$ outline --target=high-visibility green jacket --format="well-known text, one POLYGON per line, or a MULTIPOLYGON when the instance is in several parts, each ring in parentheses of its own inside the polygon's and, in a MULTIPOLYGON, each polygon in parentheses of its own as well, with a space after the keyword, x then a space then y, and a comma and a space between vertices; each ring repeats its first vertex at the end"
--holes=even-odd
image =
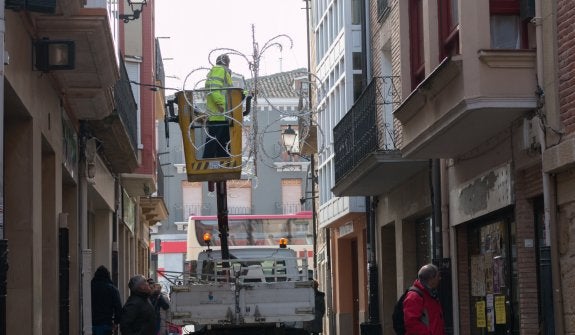
POLYGON ((211 89, 212 91, 208 92, 207 99, 208 121, 225 121, 226 119, 225 115, 219 111, 219 106, 223 108, 224 112, 228 109, 226 105, 226 100, 227 90, 219 90, 219 89, 232 86, 232 80, 230 72, 223 66, 219 65, 215 65, 208 74, 205 84, 205 89, 211 89))

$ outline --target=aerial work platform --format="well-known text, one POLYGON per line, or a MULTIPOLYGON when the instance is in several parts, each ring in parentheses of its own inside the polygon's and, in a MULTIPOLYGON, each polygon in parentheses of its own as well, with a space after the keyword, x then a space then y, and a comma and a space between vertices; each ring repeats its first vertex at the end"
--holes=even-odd
POLYGON ((210 121, 210 116, 205 106, 206 97, 213 90, 204 89, 180 91, 176 93, 176 101, 178 108, 178 121, 182 134, 187 176, 187 181, 223 181, 241 178, 242 162, 242 129, 243 115, 249 113, 249 103, 244 114, 243 109, 244 91, 240 88, 230 87, 232 88, 223 88, 219 91, 225 91, 227 108, 223 113, 226 119, 215 122, 210 121))

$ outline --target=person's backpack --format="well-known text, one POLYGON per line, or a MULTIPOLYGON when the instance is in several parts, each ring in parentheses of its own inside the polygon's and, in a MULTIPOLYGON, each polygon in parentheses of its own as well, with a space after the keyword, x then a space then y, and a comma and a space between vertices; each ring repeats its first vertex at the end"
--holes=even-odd
POLYGON ((403 307, 403 303, 409 291, 413 291, 417 293, 421 297, 423 297, 423 293, 416 287, 412 286, 405 291, 395 304, 392 316, 393 326, 394 331, 398 335, 405 335, 404 314, 403 307))

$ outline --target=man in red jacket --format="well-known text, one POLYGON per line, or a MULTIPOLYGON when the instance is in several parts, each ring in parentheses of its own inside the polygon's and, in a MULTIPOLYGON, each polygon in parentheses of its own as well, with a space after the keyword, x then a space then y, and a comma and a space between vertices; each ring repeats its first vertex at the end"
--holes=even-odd
POLYGON ((422 266, 418 273, 418 279, 414 281, 413 286, 418 290, 409 290, 403 303, 404 321, 406 331, 405 335, 444 335, 444 324, 442 308, 437 293, 441 277, 438 267, 432 264, 422 266))

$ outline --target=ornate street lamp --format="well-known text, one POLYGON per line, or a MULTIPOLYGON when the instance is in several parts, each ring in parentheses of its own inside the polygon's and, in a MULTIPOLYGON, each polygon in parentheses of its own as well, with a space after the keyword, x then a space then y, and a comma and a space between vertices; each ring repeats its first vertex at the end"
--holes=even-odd
POLYGON ((133 14, 120 14, 119 17, 121 19, 125 22, 123 23, 127 23, 131 20, 134 20, 139 19, 140 15, 143 10, 143 7, 147 5, 147 0, 127 0, 132 10, 133 14))
POLYGON ((295 155, 299 155, 299 147, 298 142, 297 135, 296 131, 291 128, 291 125, 288 125, 288 128, 287 128, 283 131, 281 135, 282 139, 282 143, 287 153, 291 155, 293 154, 295 155))

